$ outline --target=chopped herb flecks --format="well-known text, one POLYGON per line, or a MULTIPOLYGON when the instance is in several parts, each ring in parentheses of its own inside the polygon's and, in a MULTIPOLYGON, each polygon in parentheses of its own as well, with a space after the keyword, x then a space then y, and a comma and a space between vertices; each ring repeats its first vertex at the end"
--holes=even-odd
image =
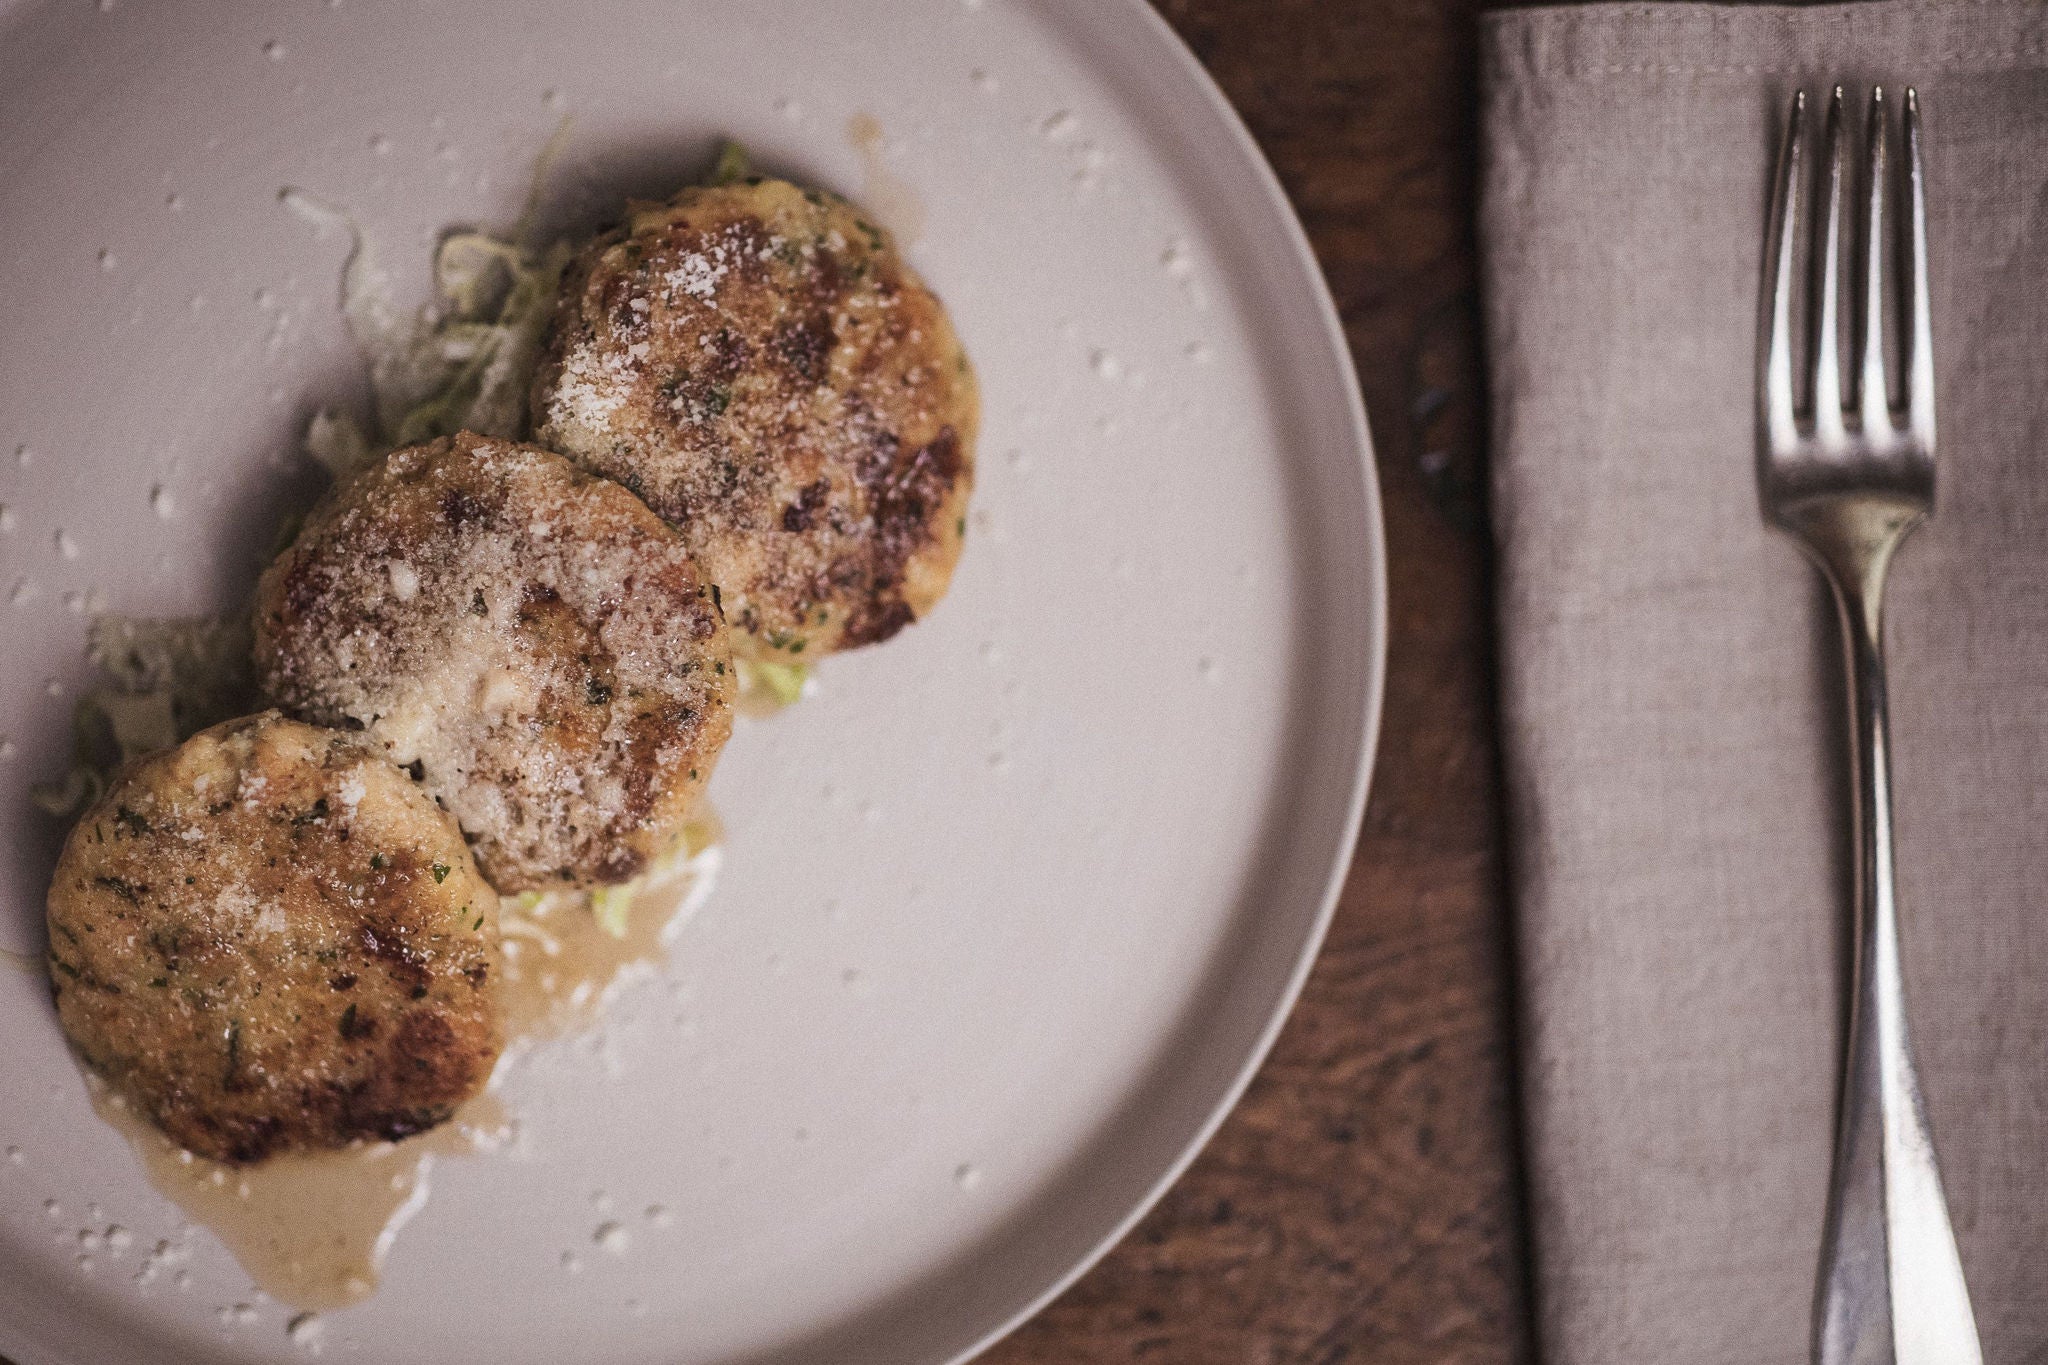
POLYGON ((139 887, 118 876, 98 875, 93 878, 94 883, 131 904, 140 905, 141 896, 146 887, 139 887))

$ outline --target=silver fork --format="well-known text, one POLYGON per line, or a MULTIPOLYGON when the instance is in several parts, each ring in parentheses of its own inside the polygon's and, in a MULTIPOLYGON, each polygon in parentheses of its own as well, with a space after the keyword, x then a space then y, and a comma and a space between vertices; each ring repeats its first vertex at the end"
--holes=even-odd
POLYGON ((1888 569, 1899 544, 1933 509, 1936 443, 1924 189, 1917 96, 1908 88, 1902 118, 1908 219, 1905 261, 1893 266, 1887 249, 1887 108, 1881 89, 1873 91, 1867 129, 1861 318, 1849 338, 1860 352, 1860 370, 1845 384, 1841 362, 1845 119, 1842 89, 1836 86, 1827 110, 1822 188, 1825 217, 1812 244, 1819 275, 1810 303, 1818 325, 1808 332, 1806 402, 1794 390, 1793 299, 1807 139, 1805 94, 1795 97, 1781 155, 1765 271, 1766 335, 1760 359, 1760 488, 1765 515, 1797 538, 1831 585, 1845 634, 1852 722, 1851 763, 1857 795, 1853 973, 1832 1180, 1814 1314, 1813 1358, 1817 1365, 1981 1365, 1981 1351, 1933 1150, 1904 1009, 1898 938, 1882 612, 1888 569), (1884 353, 1885 303, 1892 275, 1901 276, 1902 402, 1890 402, 1884 353))

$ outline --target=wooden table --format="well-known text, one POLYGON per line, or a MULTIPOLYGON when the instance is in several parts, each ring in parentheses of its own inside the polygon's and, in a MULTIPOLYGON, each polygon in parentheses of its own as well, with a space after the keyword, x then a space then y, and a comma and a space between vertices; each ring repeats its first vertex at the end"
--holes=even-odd
POLYGON ((989 1365, 1080 1365, 1153 1359, 1173 1365, 1310 1365, 1528 1361, 1531 1353, 1513 1114, 1507 936, 1491 672, 1473 229, 1476 11, 1474 0, 1155 0, 1240 109, 1304 219, 1345 322, 1372 422, 1386 511, 1392 600, 1389 676, 1380 754, 1362 840, 1327 947, 1285 1032, 1244 1102, 1190 1172, 1120 1247, 1058 1302, 985 1357, 989 1365))

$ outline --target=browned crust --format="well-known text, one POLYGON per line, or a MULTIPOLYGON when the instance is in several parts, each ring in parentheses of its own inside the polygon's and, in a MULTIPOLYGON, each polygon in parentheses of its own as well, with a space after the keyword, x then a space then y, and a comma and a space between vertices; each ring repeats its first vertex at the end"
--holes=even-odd
POLYGON ((533 388, 535 438, 634 491, 681 531, 721 593, 742 654, 787 660, 883 640, 930 611, 945 591, 961 548, 979 418, 974 376, 941 304, 902 261, 889 237, 843 199, 774 179, 683 190, 666 206, 637 206, 627 225, 594 241, 571 265, 533 388))
POLYGON ((294 713, 322 723, 361 728, 455 813, 492 883, 504 892, 624 882, 673 848, 730 732, 733 684, 727 628, 679 536, 628 492, 541 449, 464 434, 393 453, 330 495, 259 584, 255 621, 257 673, 268 694, 294 713))
POLYGON ((224 723, 130 767, 69 835, 47 897, 51 974, 60 1021, 86 1060, 188 1150, 223 1161, 250 1162, 279 1151, 406 1137, 443 1121, 486 1081, 501 1047, 496 1008, 498 898, 478 872, 452 819, 400 771, 353 739, 266 713, 224 723))

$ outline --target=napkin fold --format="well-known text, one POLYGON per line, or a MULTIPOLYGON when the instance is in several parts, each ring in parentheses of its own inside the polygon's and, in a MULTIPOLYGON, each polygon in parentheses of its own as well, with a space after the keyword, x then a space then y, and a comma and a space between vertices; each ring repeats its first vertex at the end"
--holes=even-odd
POLYGON ((1925 117, 1940 448, 1937 515, 1908 542, 1894 574, 1888 628, 1906 986, 1931 1122, 1989 1363, 2048 1362, 2048 73, 2048 7, 2007 1, 1874 3, 1796 9, 1638 4, 1494 13, 1483 23, 1483 239, 1504 712, 1519 957, 1523 1078, 1541 1348, 1571 1365, 1805 1362, 1831 1147, 1847 936, 1848 801, 1838 635, 1814 570, 1761 519, 1754 477, 1757 301, 1771 169, 1792 92, 1846 82, 1859 121, 1871 81, 1919 87, 1925 117))

